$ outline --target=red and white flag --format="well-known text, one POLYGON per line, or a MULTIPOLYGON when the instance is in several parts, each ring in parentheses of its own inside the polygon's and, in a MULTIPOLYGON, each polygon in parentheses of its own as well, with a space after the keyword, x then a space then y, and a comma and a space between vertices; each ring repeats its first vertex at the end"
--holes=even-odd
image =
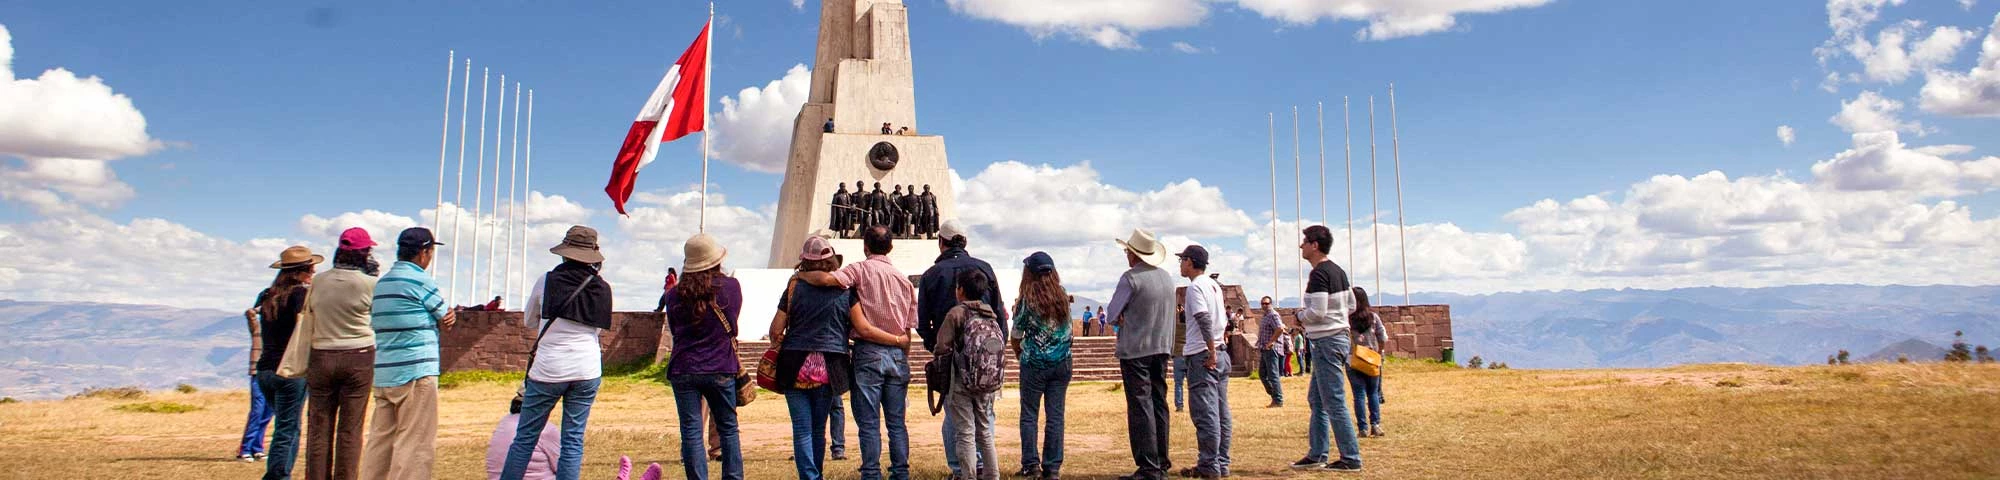
POLYGON ((624 205, 631 196, 639 170, 654 160, 660 144, 681 138, 691 133, 704 130, 708 95, 708 57, 711 20, 703 29, 690 47, 668 71, 637 115, 616 158, 610 179, 605 189, 620 214, 625 214, 624 205))

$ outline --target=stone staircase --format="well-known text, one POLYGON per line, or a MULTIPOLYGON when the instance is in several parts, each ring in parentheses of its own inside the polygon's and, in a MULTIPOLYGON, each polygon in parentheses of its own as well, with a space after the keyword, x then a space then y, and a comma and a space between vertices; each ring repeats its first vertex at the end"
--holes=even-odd
MULTIPOLYGON (((1115 352, 1115 337, 1101 336, 1097 337, 1078 337, 1073 339, 1072 348, 1073 381, 1119 381, 1121 377, 1115 352)), ((913 386, 919 389, 925 380, 924 366, 933 356, 919 344, 912 346, 909 357, 913 386)), ((746 341, 739 344, 739 360, 747 371, 754 372, 757 361, 769 347, 769 343, 761 341, 746 341)), ((1019 382, 1019 366, 1016 358, 1010 353, 1007 364, 1007 382, 1019 382)))

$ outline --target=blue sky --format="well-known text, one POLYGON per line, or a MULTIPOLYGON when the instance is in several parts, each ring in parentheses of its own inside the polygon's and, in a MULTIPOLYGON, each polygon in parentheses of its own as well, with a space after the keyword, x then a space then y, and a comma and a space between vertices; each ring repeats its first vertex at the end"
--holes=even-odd
MULTIPOLYGON (((1789 260, 1653 270, 1624 261, 1536 258, 1535 229, 1508 216, 1546 198, 1560 203, 1595 195, 1616 204, 1655 175, 1784 178, 1826 194, 1850 190, 1811 169, 1857 147, 1848 128, 1830 120, 1863 90, 1903 103, 1891 115, 1916 125, 1899 136, 1907 146, 1966 145, 1941 159, 1967 166, 1947 190, 1904 189, 1904 206, 1969 210, 1966 235, 1996 231, 1994 182, 1979 165, 1997 146, 1994 112, 1942 113, 1918 106, 1932 71, 1965 75, 1977 64, 2000 2, 1890 1, 1859 32, 1865 41, 1907 22, 1917 38, 1947 26, 1967 34, 1948 59, 1914 67, 1902 81, 1858 79, 1823 88, 1826 75, 1859 75, 1865 62, 1859 55, 1816 55, 1821 45, 1836 45, 1833 5, 1798 2, 1605 2, 1514 0, 1520 8, 1452 13, 1451 28, 1387 39, 1357 39, 1367 22, 1322 16, 1300 24, 1249 2, 1191 0, 1202 16, 1163 27, 1143 12, 1067 16, 1061 1, 907 0, 917 77, 918 113, 925 132, 945 135, 954 168, 968 180, 999 161, 1063 170, 1086 162, 1103 186, 1142 194, 1192 178, 1258 223, 1270 209, 1266 112, 1279 115, 1279 162, 1291 162, 1290 108, 1300 106, 1307 174, 1317 173, 1313 102, 1326 102, 1330 210, 1342 211, 1340 99, 1352 98, 1356 159, 1366 161, 1366 98, 1375 95, 1384 210, 1392 209, 1387 84, 1397 85, 1408 223, 1508 236, 1523 252, 1469 284, 1436 275, 1430 289, 1466 291, 1701 283, 1758 284, 1838 281, 1864 264, 1808 265, 1789 260), (1129 35, 1138 48, 1107 48, 1072 33, 1107 26, 1129 35), (1041 24, 980 12, 996 3, 1011 12, 1049 10, 1041 24), (1773 133, 1781 125, 1792 127, 1797 141, 1787 146, 1773 133), (1547 277, 1510 288, 1507 280, 1526 273, 1547 277), (1718 268, 1747 276, 1703 281, 1718 268), (1665 284, 1618 280, 1663 275, 1665 284), (1566 264, 1564 273, 1539 272, 1544 264, 1566 264), (1811 274, 1762 276, 1773 269, 1811 274)), ((300 215, 329 217, 370 208, 416 219, 433 201, 446 50, 535 89, 535 188, 591 209, 593 223, 613 224, 601 187, 633 111, 700 27, 707 5, 693 1, 611 5, 448 2, 361 6, 223 2, 141 3, 74 1, 15 5, 0 21, 12 35, 14 77, 31 78, 53 67, 100 78, 145 116, 144 132, 161 146, 108 163, 133 192, 128 199, 56 213, 19 200, 0 207, 0 220, 25 239, 35 223, 87 215, 117 226, 155 217, 247 251, 258 238, 326 242, 302 231, 300 215)), ((811 63, 818 2, 754 1, 719 4, 713 85, 717 99, 778 80, 794 65, 811 63)), ((775 202, 779 176, 716 161, 711 182, 729 203, 755 214, 775 202)), ((698 183, 698 140, 672 143, 640 178, 640 187, 667 195, 698 183)), ((1241 236, 1194 228, 1180 238, 1237 248, 1243 270, 1269 269, 1252 226, 1241 236)), ((1836 232, 1789 243, 1777 256, 1799 258, 1860 249, 1836 232)), ((1988 246, 1916 246, 1901 236, 1895 255, 1984 254, 1988 246)), ((1947 271, 1884 280, 1914 283, 1991 283, 1992 277, 1947 271)), ((1292 218, 1291 167, 1281 171, 1280 215, 1292 218)), ((1756 236, 1757 226, 1747 225, 1712 240, 1710 248, 1756 236)), ((52 294, 0 282, 0 292, 28 298, 52 294)), ((1286 0, 1297 5, 1372 4, 1362 0, 1286 0)), ((24 156, 0 146, 0 159, 17 169, 24 156)), ((737 132, 782 141, 789 132, 737 132)), ((1317 204, 1317 179, 1307 179, 1305 195, 1317 204)), ((1471 249, 1468 258, 1510 254, 1471 249)), ((1864 214, 1842 209, 1848 224, 1864 214)))

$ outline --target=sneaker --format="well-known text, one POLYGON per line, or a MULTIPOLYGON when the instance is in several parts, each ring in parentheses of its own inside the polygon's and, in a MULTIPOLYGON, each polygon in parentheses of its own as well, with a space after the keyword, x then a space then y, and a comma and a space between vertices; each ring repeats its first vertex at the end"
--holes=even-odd
POLYGON ((1296 470, 1303 470, 1315 468, 1322 466, 1325 462, 1323 460, 1310 457, 1305 457, 1290 465, 1289 468, 1296 470))
POLYGON ((1282 402, 1273 401, 1264 408, 1280 408, 1283 406, 1282 402))
POLYGON ((831 454, 830 458, 837 461, 842 460, 847 460, 847 455, 843 452, 836 452, 831 454))
POLYGON ((1321 469, 1331 471, 1356 472, 1361 471, 1362 467, 1357 463, 1350 463, 1345 460, 1341 460, 1331 463, 1325 464, 1321 469))
POLYGON ((259 453, 252 454, 256 461, 264 461, 268 456, 264 453, 259 453))
POLYGON ((239 454, 236 458, 240 461, 248 463, 256 461, 254 456, 249 454, 239 454))
POLYGON ((1370 428, 1369 432, 1370 436, 1377 437, 1381 437, 1385 436, 1383 430, 1377 425, 1370 428))
POLYGON ((1041 477, 1041 470, 1037 467, 1028 467, 1024 466, 1018 471, 1013 473, 1013 477, 1031 478, 1041 477))

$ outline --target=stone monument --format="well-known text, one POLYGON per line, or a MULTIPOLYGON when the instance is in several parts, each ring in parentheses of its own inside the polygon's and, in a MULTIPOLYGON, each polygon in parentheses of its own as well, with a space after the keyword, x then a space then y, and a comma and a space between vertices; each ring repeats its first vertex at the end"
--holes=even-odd
MULTIPOLYGON (((913 71, 905 7, 900 0, 823 0, 810 97, 797 116, 780 196, 771 247, 770 268, 788 269, 796 265, 797 251, 808 234, 836 223, 834 196, 844 182, 909 186, 912 194, 919 185, 935 196, 935 208, 927 214, 940 220, 955 218, 955 197, 942 136, 922 134, 916 119, 913 71)), ((890 257, 905 273, 921 273, 937 255, 936 240, 924 240, 922 229, 906 229, 890 257)), ((842 238, 831 243, 848 263, 866 258, 859 239, 842 238)), ((847 203, 856 206, 872 203, 858 200, 864 192, 854 191, 847 203)), ((882 210, 902 210, 901 205, 889 206, 885 197, 882 210)), ((873 220, 892 227, 888 217, 873 220)), ((869 217, 855 209, 856 217, 869 217)))

